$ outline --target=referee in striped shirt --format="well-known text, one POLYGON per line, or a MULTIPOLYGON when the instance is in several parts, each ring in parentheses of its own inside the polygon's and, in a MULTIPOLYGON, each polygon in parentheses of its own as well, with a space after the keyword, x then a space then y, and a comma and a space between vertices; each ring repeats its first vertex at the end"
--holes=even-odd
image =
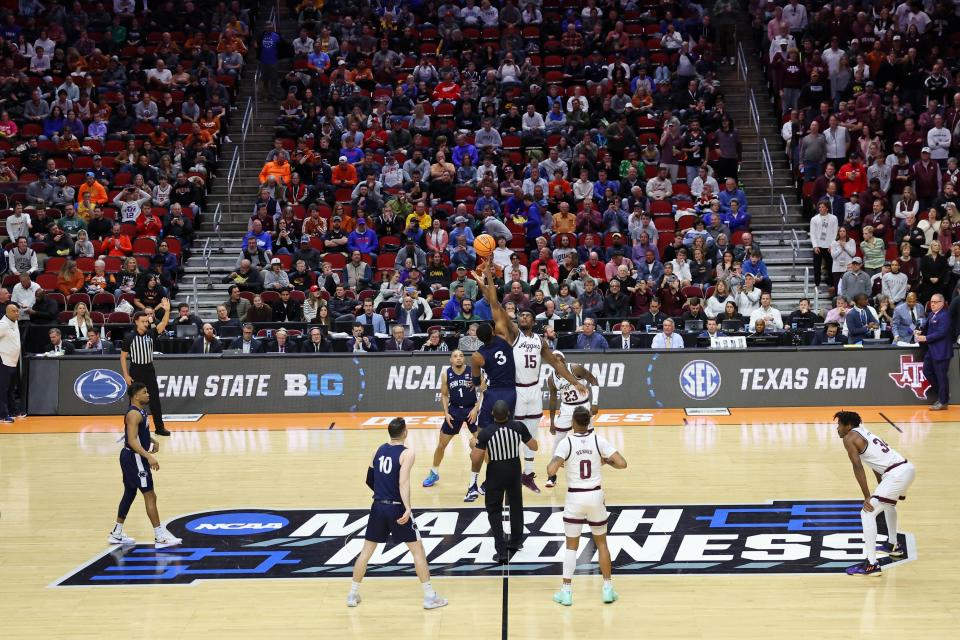
POLYGON ((476 446, 471 453, 471 459, 476 465, 483 461, 485 454, 489 456, 486 479, 485 505, 497 552, 496 563, 508 560, 508 552, 515 552, 521 548, 524 523, 523 516, 523 501, 521 479, 521 443, 533 451, 538 450, 538 444, 523 423, 511 419, 511 409, 504 400, 495 403, 492 409, 493 424, 482 430, 478 436, 476 446), (504 537, 502 514, 504 496, 508 502, 510 510, 511 534, 508 541, 504 537))
POLYGON ((122 343, 120 358, 121 371, 128 386, 137 381, 146 385, 150 396, 149 404, 153 420, 155 433, 159 436, 169 436, 170 432, 164 427, 157 376, 153 363, 154 342, 165 329, 171 316, 169 299, 163 298, 158 308, 163 311, 163 317, 155 327, 150 326, 150 316, 144 311, 137 311, 133 316, 134 330, 127 333, 122 343))

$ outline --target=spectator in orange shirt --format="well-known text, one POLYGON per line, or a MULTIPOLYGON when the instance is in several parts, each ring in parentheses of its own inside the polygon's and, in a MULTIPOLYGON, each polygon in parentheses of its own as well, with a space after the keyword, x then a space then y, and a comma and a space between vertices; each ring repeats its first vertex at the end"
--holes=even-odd
POLYGON ((91 199, 96 205, 103 206, 108 202, 108 195, 104 186, 96 180, 95 172, 86 172, 85 182, 79 188, 77 194, 78 198, 78 202, 82 202, 85 193, 89 191, 91 194, 91 199))
POLYGON ((569 203, 562 200, 559 204, 559 212, 553 215, 553 231, 556 233, 576 233, 577 219, 576 215, 570 209, 569 203))
POLYGON ((335 188, 348 188, 352 189, 358 182, 358 178, 356 169, 353 165, 349 163, 346 156, 339 156, 338 163, 332 170, 331 175, 331 181, 335 188))
POLYGON ((58 273, 57 278, 57 290, 67 296, 78 292, 82 292, 84 288, 85 280, 83 272, 78 269, 75 261, 68 259, 58 273))
POLYGON ((266 183, 271 176, 283 185, 290 184, 291 168, 285 154, 278 154, 273 161, 267 162, 263 167, 259 175, 260 184, 266 183))
POLYGON ((209 131, 202 129, 199 123, 194 123, 192 127, 192 133, 188 135, 184 141, 185 147, 189 149, 198 143, 203 149, 214 145, 214 140, 213 136, 209 131))
POLYGON ((561 169, 557 169, 554 173, 554 179, 548 183, 548 193, 556 196, 556 189, 560 188, 562 196, 568 196, 572 194, 572 185, 563 177, 563 173, 561 169))
POLYGON ((112 235, 104 240, 101 246, 103 250, 107 251, 107 256, 125 257, 131 255, 133 251, 131 241, 129 237, 121 233, 121 228, 119 223, 114 223, 112 231, 112 235))
POLYGON ((849 199, 850 195, 854 193, 864 193, 867 189, 867 173, 858 154, 855 152, 850 154, 848 163, 844 164, 838 173, 838 177, 843 186, 843 192, 844 198, 849 199))

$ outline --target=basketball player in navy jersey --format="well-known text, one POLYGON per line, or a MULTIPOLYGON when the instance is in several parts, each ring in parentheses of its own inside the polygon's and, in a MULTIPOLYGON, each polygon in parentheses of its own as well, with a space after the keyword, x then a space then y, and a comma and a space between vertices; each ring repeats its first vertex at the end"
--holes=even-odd
POLYGON ((466 425, 471 434, 471 449, 476 441, 477 423, 476 423, 479 407, 477 403, 478 391, 482 393, 482 384, 479 390, 473 386, 470 373, 467 369, 463 352, 458 349, 451 352, 450 365, 446 370, 445 379, 441 386, 441 402, 444 413, 444 420, 434 454, 432 467, 427 477, 422 483, 422 487, 430 487, 437 483, 440 478, 438 470, 444 456, 445 449, 453 437, 466 425))
MULTIPOLYGON (((510 344, 515 364, 514 373, 514 384, 516 392, 516 400, 511 418, 524 423, 532 434, 536 436, 543 414, 543 386, 541 378, 541 368, 544 363, 550 365, 559 377, 566 381, 582 394, 589 394, 588 388, 555 356, 553 351, 541 337, 534 332, 536 326, 535 315, 529 311, 519 311, 516 325, 498 300, 491 260, 485 267, 480 280, 480 273, 476 275, 481 284, 481 291, 490 308, 495 325, 493 330, 497 336, 510 344)), ((534 451, 524 446, 524 465, 521 480, 523 485, 535 493, 541 493, 534 479, 534 451)))
POLYGON ((150 395, 146 385, 140 382, 134 382, 128 389, 130 404, 125 416, 124 445, 119 457, 123 477, 124 493, 119 506, 116 523, 108 538, 110 544, 134 545, 136 540, 123 534, 123 525, 138 491, 142 492, 148 517, 154 527, 155 547, 162 548, 179 545, 182 541, 174 536, 162 526, 158 512, 153 484, 152 471, 159 470, 159 464, 154 454, 159 452, 159 443, 151 438, 147 419, 150 395))
POLYGON ((424 596, 423 609, 433 609, 445 606, 449 603, 432 589, 426 555, 412 515, 410 493, 410 477, 415 458, 414 452, 403 445, 408 434, 405 422, 402 418, 395 418, 388 425, 390 442, 380 446, 376 452, 367 473, 367 485, 373 490, 374 494, 366 531, 364 545, 355 563, 351 587, 347 600, 348 607, 357 607, 361 601, 359 589, 370 558, 378 545, 391 539, 396 543, 405 542, 413 557, 417 575, 421 582, 424 596))
MULTIPOLYGON (((485 376, 486 387, 482 396, 481 408, 478 414, 478 424, 481 429, 493 423, 492 410, 497 401, 503 400, 508 407, 514 407, 516 402, 515 367, 512 346, 502 338, 494 334, 493 328, 486 322, 477 327, 477 337, 483 345, 471 356, 471 380, 475 388, 479 388, 485 376)), ((479 474, 483 460, 471 463, 471 483, 463 502, 475 502, 483 490, 478 485, 479 474)))

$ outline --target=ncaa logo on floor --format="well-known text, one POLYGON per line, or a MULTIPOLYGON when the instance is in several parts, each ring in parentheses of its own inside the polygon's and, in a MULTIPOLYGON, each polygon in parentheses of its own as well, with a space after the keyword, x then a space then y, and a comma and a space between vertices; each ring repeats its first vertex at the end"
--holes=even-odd
POLYGON ((257 512, 233 512, 229 513, 199 517, 186 523, 185 528, 190 532, 208 535, 225 536, 252 535, 275 532, 289 525, 289 520, 277 514, 257 512))
POLYGON ((109 369, 94 369, 81 374, 75 381, 73 388, 76 397, 87 403, 96 405, 111 404, 122 398, 127 390, 126 382, 121 374, 109 369))
POLYGON ((711 362, 704 360, 695 360, 686 364, 681 370, 679 377, 679 381, 681 389, 685 395, 694 400, 705 400, 714 396, 719 392, 721 385, 721 375, 719 369, 711 362))

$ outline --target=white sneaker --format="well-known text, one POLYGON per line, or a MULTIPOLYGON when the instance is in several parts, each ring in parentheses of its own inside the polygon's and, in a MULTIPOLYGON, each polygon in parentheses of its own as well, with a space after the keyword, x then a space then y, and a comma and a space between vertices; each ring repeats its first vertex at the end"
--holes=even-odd
POLYGON ((115 545, 136 545, 136 540, 124 534, 121 534, 118 536, 112 533, 108 537, 108 543, 115 545))
POLYGON ((160 537, 155 537, 155 548, 165 548, 182 544, 182 539, 175 537, 168 531, 165 529, 160 537))
POLYGON ((224 136, 224 142, 228 144, 232 144, 233 141, 232 140, 229 136, 224 136))
POLYGON ((361 598, 359 593, 349 593, 347 599, 347 607, 356 607, 361 603, 361 598))
POLYGON ((446 606, 448 604, 448 600, 442 597, 439 594, 435 593, 432 597, 424 599, 423 606, 424 609, 434 609, 446 606))

